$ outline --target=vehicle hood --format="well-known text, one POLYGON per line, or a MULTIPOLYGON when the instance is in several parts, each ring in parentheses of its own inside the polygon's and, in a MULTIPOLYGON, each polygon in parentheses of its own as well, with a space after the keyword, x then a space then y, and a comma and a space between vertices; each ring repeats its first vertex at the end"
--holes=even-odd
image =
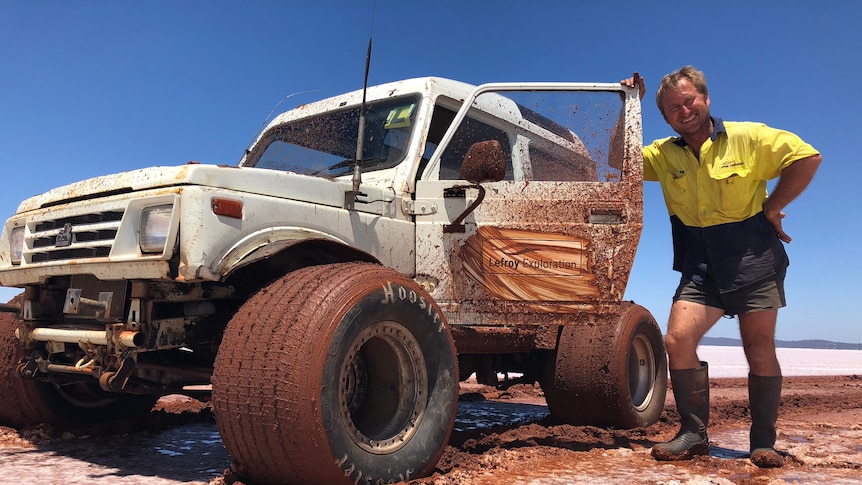
POLYGON ((106 197, 152 189, 192 185, 203 186, 305 201, 332 206, 341 206, 344 202, 344 190, 350 190, 350 182, 320 178, 288 172, 243 167, 196 164, 178 166, 152 167, 97 177, 58 187, 25 200, 20 204, 17 212, 20 213, 70 202, 106 197))

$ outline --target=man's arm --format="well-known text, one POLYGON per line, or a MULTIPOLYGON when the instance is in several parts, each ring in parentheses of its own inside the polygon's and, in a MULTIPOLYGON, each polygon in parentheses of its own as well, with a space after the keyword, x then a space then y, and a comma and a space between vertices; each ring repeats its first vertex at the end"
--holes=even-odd
POLYGON ((787 243, 791 242, 791 238, 783 231, 781 221, 785 216, 783 209, 802 193, 809 184, 822 160, 819 154, 794 161, 791 165, 782 170, 779 180, 773 192, 763 204, 763 211, 766 218, 773 226, 780 240, 787 243))

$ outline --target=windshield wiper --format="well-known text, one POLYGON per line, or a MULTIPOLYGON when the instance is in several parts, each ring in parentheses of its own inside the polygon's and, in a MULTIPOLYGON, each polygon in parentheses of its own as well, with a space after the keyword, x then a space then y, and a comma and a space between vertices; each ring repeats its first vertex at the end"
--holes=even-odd
MULTIPOLYGON (((351 167, 356 163, 356 159, 346 159, 324 169, 319 170, 310 174, 314 176, 340 169, 351 167)), ((368 159, 364 159, 360 161, 360 167, 372 167, 387 162, 388 158, 372 158, 368 159)))

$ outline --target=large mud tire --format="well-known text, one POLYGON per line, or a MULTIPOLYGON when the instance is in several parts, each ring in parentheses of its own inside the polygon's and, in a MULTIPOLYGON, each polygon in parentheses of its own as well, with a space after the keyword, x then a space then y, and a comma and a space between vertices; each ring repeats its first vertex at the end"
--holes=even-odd
POLYGON ((651 425, 658 420, 664 408, 667 386, 667 361, 660 329, 651 314, 642 306, 624 302, 616 324, 588 325, 573 325, 565 327, 560 336, 557 351, 547 354, 541 383, 545 394, 550 413, 555 419, 565 422, 627 429, 651 425))
MULTIPOLYGON (((141 415, 150 411, 157 400, 158 396, 146 396, 108 393, 101 390, 96 382, 56 385, 52 383, 20 378, 15 368, 24 354, 14 333, 20 322, 14 313, 0 312, 0 424, 20 428, 42 424, 48 424, 58 429, 75 430, 89 429, 96 424, 101 432, 126 432, 134 429, 141 415)), ((9 302, 20 306, 21 299, 21 294, 9 302)))
MULTIPOLYGON (((18 325, 18 321, 14 313, 0 312, 0 425, 15 427, 20 427, 30 424, 39 417, 39 410, 33 408, 27 397, 37 394, 32 382, 22 380, 15 375, 17 364, 23 353, 14 333, 18 325)), ((20 305, 21 295, 11 299, 10 304, 20 305)))
POLYGON ((290 273, 250 298, 230 321, 216 359, 213 378, 213 406, 222 440, 233 458, 235 471, 257 483, 393 483, 429 474, 440 457, 451 433, 457 408, 457 360, 451 335, 440 311, 429 295, 411 280, 377 264, 347 263, 309 267, 290 273))

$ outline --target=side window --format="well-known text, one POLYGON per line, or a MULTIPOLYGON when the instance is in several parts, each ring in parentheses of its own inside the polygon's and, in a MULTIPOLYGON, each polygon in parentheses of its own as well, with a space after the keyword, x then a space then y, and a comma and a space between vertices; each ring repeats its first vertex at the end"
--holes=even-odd
POLYGON ((621 182, 625 146, 624 131, 625 113, 624 98, 619 92, 605 91, 549 90, 545 91, 514 91, 500 94, 515 103, 516 108, 502 104, 518 117, 519 137, 525 138, 528 159, 523 162, 526 179, 538 181, 585 182, 621 182))
POLYGON ((532 180, 539 181, 598 181, 597 164, 590 158, 588 153, 576 153, 570 152, 557 154, 531 144, 529 150, 532 172, 532 180))
MULTIPOLYGON (((625 151, 625 112, 624 99, 619 92, 586 90, 485 90, 474 99, 469 111, 440 157, 439 180, 460 180, 463 158, 474 143, 496 139, 503 148, 506 165, 505 180, 521 180, 572 182, 621 182, 625 151)), ((436 148, 451 125, 456 112, 441 105, 438 98, 434 111, 426 142, 425 158, 430 158, 429 153, 436 148)), ((445 106, 457 106, 458 101, 447 99, 445 106)))
POLYGON ((506 160, 506 175, 504 180, 514 180, 512 161, 511 144, 509 138, 505 132, 467 116, 461 124, 441 157, 439 180, 461 180, 460 170, 464 157, 469 149, 474 143, 489 140, 497 140, 503 148, 506 160))

